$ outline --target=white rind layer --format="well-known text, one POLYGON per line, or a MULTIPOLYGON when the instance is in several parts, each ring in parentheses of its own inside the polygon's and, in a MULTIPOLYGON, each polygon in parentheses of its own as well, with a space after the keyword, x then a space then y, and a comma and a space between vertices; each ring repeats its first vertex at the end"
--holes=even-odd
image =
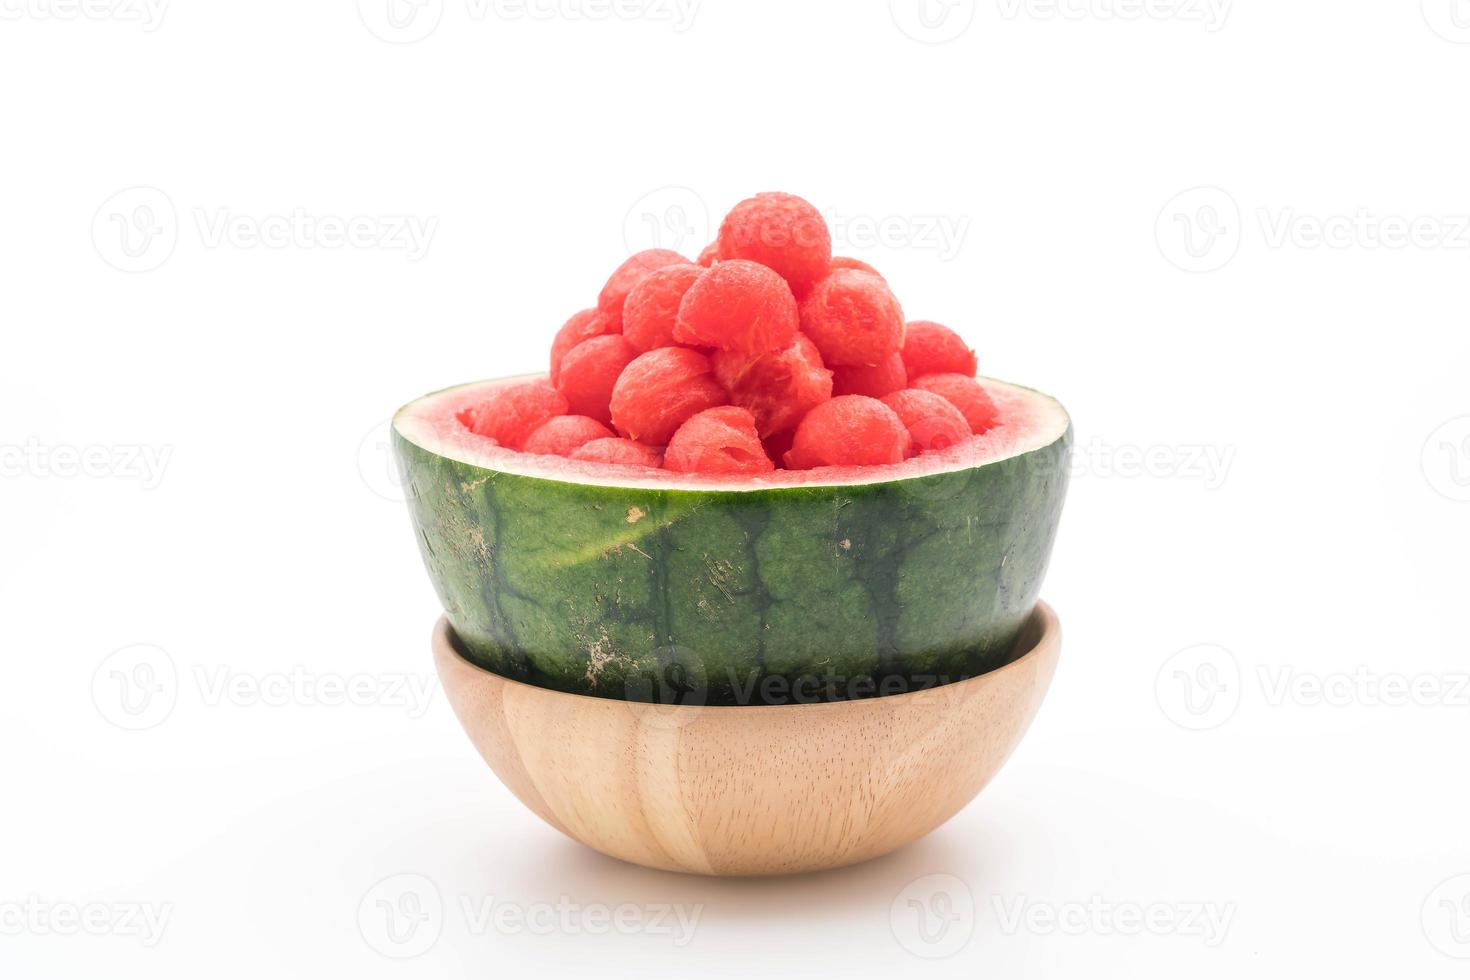
POLYGON ((899 464, 862 467, 830 467, 807 470, 777 470, 771 474, 733 478, 672 472, 642 467, 590 463, 558 457, 514 452, 472 432, 458 420, 460 413, 477 406, 496 388, 538 379, 536 375, 468 383, 422 397, 400 409, 393 419, 394 430, 405 440, 433 454, 490 471, 585 485, 672 490, 758 491, 787 488, 860 485, 917 478, 968 469, 1022 455, 1049 445, 1063 437, 1071 424, 1067 413, 1056 399, 1030 389, 987 378, 978 378, 996 404, 1002 424, 947 450, 926 453, 899 464))

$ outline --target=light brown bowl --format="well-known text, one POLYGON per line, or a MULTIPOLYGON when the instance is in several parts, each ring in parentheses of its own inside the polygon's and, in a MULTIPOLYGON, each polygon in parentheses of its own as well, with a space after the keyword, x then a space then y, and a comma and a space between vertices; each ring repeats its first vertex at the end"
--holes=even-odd
POLYGON ((1052 609, 1041 602, 1022 631, 1020 658, 993 672, 930 690, 845 702, 746 707, 663 706, 562 693, 509 680, 468 663, 453 647, 447 621, 441 618, 432 636, 436 667, 452 706, 476 748, 509 789, 548 824, 602 853, 652 868, 715 875, 783 874, 845 866, 888 853, 932 831, 970 802, 997 772, 1022 739, 1049 686, 1060 652, 1060 625, 1052 609))

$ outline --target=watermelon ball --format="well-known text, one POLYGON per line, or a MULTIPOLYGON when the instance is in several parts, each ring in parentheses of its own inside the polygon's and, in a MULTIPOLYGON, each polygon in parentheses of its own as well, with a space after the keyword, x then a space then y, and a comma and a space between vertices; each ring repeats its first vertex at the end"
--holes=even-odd
POLYGON ((921 377, 911 383, 912 387, 938 394, 956 407, 964 417, 973 433, 980 434, 998 424, 998 411, 989 395, 981 384, 973 378, 959 373, 941 373, 921 377))
POLYGON ((775 467, 765 452, 755 427, 755 418, 751 412, 738 406, 722 406, 697 413, 684 422, 671 438, 664 456, 664 468, 679 472, 735 475, 771 472, 775 467))
POLYGON ((634 287, 649 274, 665 266, 673 264, 688 264, 688 260, 677 253, 666 249, 650 249, 636 253, 622 263, 612 274, 599 294, 597 308, 618 325, 617 329, 621 330, 622 311, 626 298, 634 287))
POLYGON ((687 348, 665 347, 646 352, 633 359, 621 373, 612 392, 610 407, 612 421, 616 429, 627 438, 662 447, 685 421, 700 411, 726 404, 728 400, 725 390, 710 373, 711 363, 702 353, 687 348))
POLYGON ((884 280, 877 276, 856 269, 836 269, 817 284, 801 304, 800 327, 816 344, 826 364, 832 366, 874 366, 903 348, 905 326, 901 308, 884 280))
POLYGON ((684 263, 664 267, 648 275, 629 293, 623 309, 623 337, 640 352, 674 345, 673 333, 683 295, 705 271, 698 266, 684 263))
POLYGON ((823 466, 866 466, 899 463, 907 457, 910 438, 902 420, 891 408, 879 400, 860 395, 848 395, 833 398, 809 412, 797 427, 792 447, 785 457, 787 468, 806 469, 823 466))
POLYGON ((718 241, 710 243, 702 249, 697 258, 696 264, 702 267, 711 267, 719 258, 719 248, 718 241))
POLYGON ((555 388, 543 379, 508 386, 494 390, 486 401, 460 416, 461 420, 477 435, 492 439, 505 447, 519 451, 530 434, 553 417, 566 414, 568 410, 568 400, 555 388))
POLYGON ((567 456, 580 447, 593 440, 613 437, 614 433, 595 419, 580 415, 565 415, 551 418, 533 431, 525 441, 521 451, 533 454, 567 456))
POLYGON ((565 396, 572 414, 585 415, 604 423, 611 421, 610 403, 614 387, 623 370, 640 353, 619 334, 610 334, 585 340, 568 352, 562 361, 556 388, 565 396))
POLYGON ((902 352, 902 357, 910 377, 916 378, 931 374, 954 373, 974 377, 977 372, 976 355, 954 331, 947 327, 931 321, 913 321, 907 325, 902 352))
POLYGON ((550 359, 550 375, 553 385, 558 380, 561 362, 567 352, 585 340, 601 335, 618 332, 619 325, 594 308, 581 311, 574 315, 558 330, 552 345, 550 359))
POLYGON ((747 259, 771 268, 786 280, 795 295, 803 295, 827 273, 831 257, 831 237, 825 221, 815 207, 801 198, 786 193, 761 193, 736 205, 724 218, 717 236, 718 254, 721 259, 747 259))
POLYGON ((803 335, 797 334, 792 344, 783 350, 752 356, 720 350, 710 356, 713 374, 729 394, 732 404, 752 412, 757 430, 763 438, 774 433, 794 428, 806 413, 831 397, 833 390, 833 374, 825 368, 814 344, 803 335))
POLYGON ((595 439, 584 444, 576 449, 569 456, 574 460, 605 464, 641 466, 658 468, 661 464, 661 457, 656 449, 628 439, 612 437, 595 439))
POLYGON ((871 265, 856 258, 840 256, 833 256, 829 266, 829 271, 841 268, 853 269, 865 272, 883 278, 876 268, 871 265))
POLYGON ((908 377, 901 355, 895 352, 873 366, 841 366, 833 369, 833 391, 835 395, 857 394, 881 399, 888 394, 905 389, 908 383, 908 377))
POLYGON ((792 343, 798 328, 798 305, 786 281, 770 269, 752 261, 732 260, 720 262, 704 272, 683 296, 673 334, 677 342, 756 355, 785 348, 792 343))
POLYGON ((914 456, 922 452, 942 450, 961 443, 972 436, 969 424, 960 410, 940 395, 921 389, 907 389, 886 395, 880 400, 895 412, 905 425, 911 438, 909 455, 914 456))

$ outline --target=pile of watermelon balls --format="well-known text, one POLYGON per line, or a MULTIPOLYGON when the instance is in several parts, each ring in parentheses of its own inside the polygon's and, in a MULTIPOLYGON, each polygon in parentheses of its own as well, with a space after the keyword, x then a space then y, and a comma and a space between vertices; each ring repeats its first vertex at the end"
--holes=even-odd
POLYGON ((593 308, 576 313, 558 332, 551 350, 550 378, 497 388, 487 402, 460 416, 475 433, 516 451, 691 473, 738 475, 821 467, 893 464, 956 444, 997 424, 995 405, 976 379, 976 356, 952 329, 930 321, 905 322, 899 303, 878 271, 856 259, 832 257, 830 233, 818 210, 798 196, 765 192, 738 204, 723 220, 716 239, 693 263, 673 251, 654 249, 634 254, 612 274, 593 308))

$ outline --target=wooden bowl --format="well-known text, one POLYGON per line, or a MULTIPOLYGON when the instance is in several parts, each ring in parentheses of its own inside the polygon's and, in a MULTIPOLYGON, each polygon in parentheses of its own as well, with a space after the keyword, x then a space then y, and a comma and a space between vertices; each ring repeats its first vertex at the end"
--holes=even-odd
POLYGON ((1019 744, 1049 687, 1060 653, 1060 626, 1052 609, 1040 602, 1021 633, 1021 656, 996 671, 930 690, 853 701, 772 706, 664 706, 562 693, 509 680, 468 663, 454 648, 447 620, 441 618, 432 635, 436 668, 456 714, 483 758, 516 796, 551 826, 604 854, 656 869, 716 875, 769 875, 835 868, 880 856, 914 841, 950 818, 978 794, 1019 744))

